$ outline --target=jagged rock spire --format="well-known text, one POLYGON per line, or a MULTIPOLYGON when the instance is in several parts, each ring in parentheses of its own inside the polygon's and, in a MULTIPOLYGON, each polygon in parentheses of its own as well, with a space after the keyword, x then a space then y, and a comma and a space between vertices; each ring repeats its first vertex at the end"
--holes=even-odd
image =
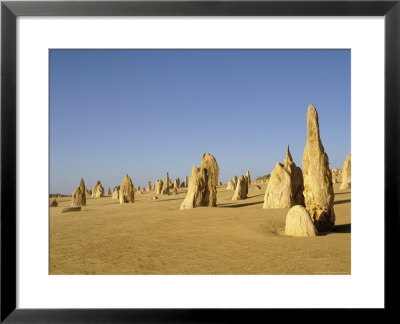
POLYGON ((309 105, 307 116, 307 139, 303 157, 304 195, 306 208, 312 219, 316 227, 319 231, 332 230, 335 223, 335 215, 333 207, 334 197, 332 182, 332 175, 329 166, 329 160, 327 155, 324 150, 320 136, 318 113, 313 105, 309 105))

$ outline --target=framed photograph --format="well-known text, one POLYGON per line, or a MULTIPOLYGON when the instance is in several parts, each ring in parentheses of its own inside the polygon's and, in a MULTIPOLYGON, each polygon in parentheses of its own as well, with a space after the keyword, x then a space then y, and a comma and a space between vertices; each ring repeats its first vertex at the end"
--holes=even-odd
POLYGON ((10 322, 228 322, 260 315, 271 309, 360 308, 392 309, 394 301, 388 298, 399 282, 390 263, 399 235, 398 205, 400 8, 398 1, 314 1, 87 1, 3 1, 1 5, 1 188, 1 321, 10 322))

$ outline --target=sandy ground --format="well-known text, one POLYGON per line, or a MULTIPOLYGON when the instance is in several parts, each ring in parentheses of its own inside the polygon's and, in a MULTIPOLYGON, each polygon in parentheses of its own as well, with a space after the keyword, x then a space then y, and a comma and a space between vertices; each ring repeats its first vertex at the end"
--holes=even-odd
POLYGON ((181 188, 176 195, 165 196, 159 195, 159 200, 151 200, 155 193, 136 194, 134 204, 121 204, 109 196, 100 198, 88 198, 86 207, 80 212, 61 213, 62 208, 70 206, 71 197, 58 198, 59 207, 50 208, 50 274, 351 274, 351 227, 350 223, 351 197, 350 190, 340 190, 338 184, 334 184, 335 198, 336 230, 330 233, 321 233, 319 237, 305 238, 283 236, 286 216, 288 209, 262 209, 266 184, 261 185, 261 190, 252 184, 249 189, 248 199, 240 201, 231 201, 233 191, 226 191, 224 186, 218 188, 217 208, 202 208, 180 211, 179 207, 186 194, 186 188, 181 188))

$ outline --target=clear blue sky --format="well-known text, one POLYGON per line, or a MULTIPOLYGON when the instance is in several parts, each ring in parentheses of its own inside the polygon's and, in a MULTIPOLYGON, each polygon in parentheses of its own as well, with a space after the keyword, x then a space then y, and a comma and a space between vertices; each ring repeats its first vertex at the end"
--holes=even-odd
POLYGON ((235 175, 239 176, 249 170, 253 178, 271 172, 277 162, 283 162, 288 143, 294 160, 300 168, 306 140, 306 116, 308 104, 313 104, 318 111, 322 141, 329 158, 331 168, 341 168, 350 149, 351 104, 350 97, 350 50, 50 50, 50 192, 69 194, 79 185, 80 177, 84 178, 87 187, 92 188, 96 180, 100 180, 105 188, 120 184, 127 172, 136 186, 143 186, 150 180, 163 179, 168 171, 171 178, 189 176, 193 165, 199 166, 203 153, 208 152, 214 155, 220 167, 220 179, 224 184, 235 175))

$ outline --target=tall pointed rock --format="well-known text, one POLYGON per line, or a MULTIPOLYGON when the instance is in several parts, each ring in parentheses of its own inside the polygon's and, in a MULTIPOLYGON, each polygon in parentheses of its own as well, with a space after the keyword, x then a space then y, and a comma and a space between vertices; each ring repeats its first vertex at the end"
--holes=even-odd
POLYGON ((247 170, 245 177, 246 177, 248 181, 248 185, 251 185, 251 179, 249 170, 247 170))
POLYGON ((309 105, 307 116, 307 139, 306 146, 304 150, 303 159, 304 195, 306 208, 318 231, 332 230, 335 223, 335 215, 333 206, 334 202, 334 195, 332 183, 332 175, 329 166, 329 160, 321 141, 319 128, 318 113, 313 105, 309 105))
POLYGON ((161 194, 169 194, 170 182, 168 171, 166 177, 164 180, 162 189, 161 194))
POLYGON ((284 167, 287 169, 289 165, 293 164, 293 160, 290 152, 289 145, 289 144, 287 145, 286 156, 284 160, 284 167))
POLYGON ((85 184, 83 178, 81 178, 80 185, 74 191, 72 195, 72 201, 71 206, 73 207, 86 206, 86 191, 85 184))
POLYGON ((288 144, 286 155, 284 162, 284 169, 290 174, 291 184, 291 193, 292 201, 291 206, 298 205, 304 205, 304 199, 303 192, 304 188, 303 173, 300 167, 296 166, 293 160, 290 151, 288 144))

